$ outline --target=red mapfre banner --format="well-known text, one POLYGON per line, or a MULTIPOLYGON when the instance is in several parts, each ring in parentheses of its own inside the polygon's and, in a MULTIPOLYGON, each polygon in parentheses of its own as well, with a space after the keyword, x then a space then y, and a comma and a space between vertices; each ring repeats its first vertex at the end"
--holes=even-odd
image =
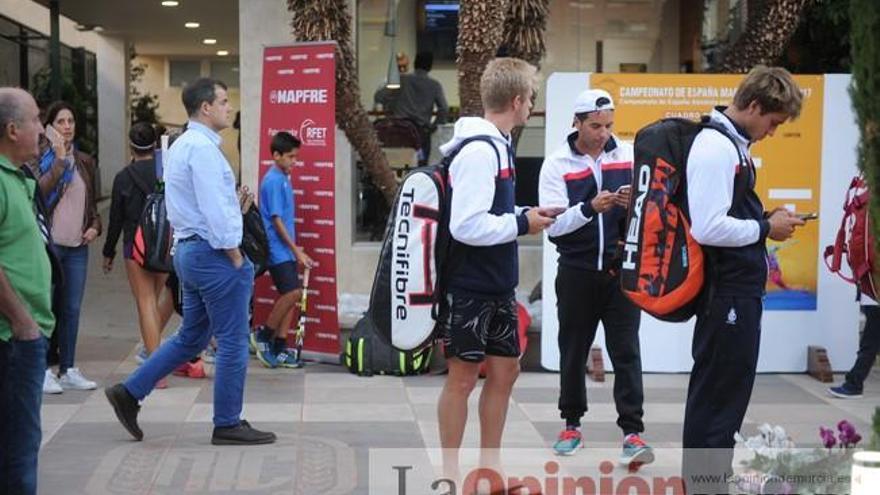
MULTIPOLYGON (((292 170, 291 179, 294 193, 296 242, 317 262, 317 267, 311 270, 309 289, 306 333, 304 344, 304 357, 337 362, 340 350, 337 304, 335 240, 335 42, 297 44, 264 48, 261 106, 260 162, 259 173, 260 182, 274 163, 270 149, 271 138, 279 131, 289 131, 302 141, 297 163, 292 170)), ((256 296, 254 312, 254 324, 264 323, 278 294, 268 273, 256 280, 256 296)), ((292 345, 294 334, 291 330, 289 340, 292 345)), ((292 323, 294 330, 297 323, 295 318, 292 323)))

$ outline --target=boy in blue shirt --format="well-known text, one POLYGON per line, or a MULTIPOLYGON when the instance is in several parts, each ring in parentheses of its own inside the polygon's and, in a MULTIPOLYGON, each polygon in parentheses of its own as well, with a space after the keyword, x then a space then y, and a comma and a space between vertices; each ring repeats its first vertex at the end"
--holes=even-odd
POLYGON ((251 333, 250 340, 261 363, 268 368, 284 367, 297 368, 302 366, 300 359, 287 349, 287 334, 292 321, 294 306, 301 296, 300 284, 297 267, 298 262, 308 269, 314 266, 313 260, 295 243, 294 208, 293 192, 290 179, 290 171, 296 161, 301 143, 298 138, 287 132, 281 131, 273 137, 270 147, 275 164, 264 176, 259 191, 259 205, 269 244, 269 272, 280 296, 276 301, 266 322, 251 333))

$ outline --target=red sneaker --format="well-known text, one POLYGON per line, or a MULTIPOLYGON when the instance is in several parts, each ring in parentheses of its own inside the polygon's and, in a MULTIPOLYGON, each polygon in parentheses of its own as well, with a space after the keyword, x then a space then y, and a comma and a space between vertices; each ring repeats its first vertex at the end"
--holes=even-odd
POLYGON ((200 358, 194 363, 189 363, 189 369, 187 375, 189 378, 200 379, 206 378, 206 373, 204 367, 204 361, 200 358))
POLYGON ((185 362, 176 368, 172 373, 173 375, 177 376, 181 376, 185 377, 188 376, 188 371, 190 366, 190 362, 185 362))
POLYGON ((189 362, 184 363, 174 370, 173 375, 197 379, 202 379, 207 377, 204 368, 203 360, 200 359, 193 363, 189 362))

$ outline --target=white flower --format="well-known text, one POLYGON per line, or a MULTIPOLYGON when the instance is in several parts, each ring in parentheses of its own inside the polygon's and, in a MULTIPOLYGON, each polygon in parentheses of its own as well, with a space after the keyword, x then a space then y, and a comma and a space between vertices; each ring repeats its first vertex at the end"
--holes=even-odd
POLYGON ((758 427, 759 435, 753 436, 746 439, 739 432, 735 433, 734 437, 737 442, 745 444, 744 446, 757 455, 774 460, 785 451, 794 447, 793 443, 783 428, 779 426, 774 427, 766 423, 758 427))

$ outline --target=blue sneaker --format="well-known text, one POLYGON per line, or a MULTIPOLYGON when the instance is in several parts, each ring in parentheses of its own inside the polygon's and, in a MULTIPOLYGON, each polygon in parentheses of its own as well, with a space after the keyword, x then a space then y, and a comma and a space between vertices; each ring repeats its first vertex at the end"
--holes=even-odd
POLYGON ((305 365, 302 360, 298 358, 296 349, 286 348, 276 354, 278 366, 285 368, 301 368, 305 365))
POLYGON ((579 448, 583 448, 582 435, 579 430, 567 428, 561 432, 553 447, 553 449, 557 455, 574 455, 579 448))
POLYGON ((630 470, 637 469, 639 466, 652 463, 655 458, 652 448, 643 441, 638 434, 633 433, 628 435, 624 439, 622 452, 619 461, 622 465, 630 466, 630 470))
POLYGON ((263 330, 264 326, 260 325, 253 330, 250 335, 248 348, 250 355, 256 355, 257 350, 256 343, 256 335, 263 330))
POLYGON ((278 365, 276 355, 273 351, 272 340, 264 338, 265 333, 262 327, 250 334, 250 345, 254 347, 258 359, 266 368, 276 368, 278 365))
POLYGON ((837 398, 848 399, 858 399, 863 397, 862 390, 856 388, 852 386, 845 382, 841 386, 835 387, 830 387, 828 390, 829 394, 837 398))

